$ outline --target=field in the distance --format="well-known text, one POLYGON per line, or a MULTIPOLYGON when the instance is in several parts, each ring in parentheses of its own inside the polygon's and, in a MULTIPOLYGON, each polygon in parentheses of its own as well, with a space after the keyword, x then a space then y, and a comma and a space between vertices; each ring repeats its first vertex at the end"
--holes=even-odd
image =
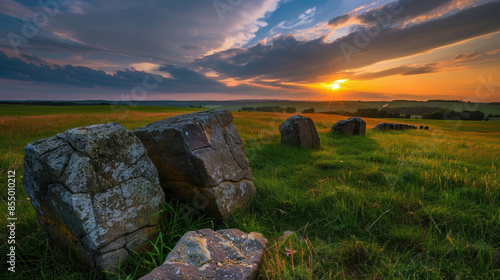
MULTIPOLYGON (((235 124, 243 140, 258 192, 247 209, 234 215, 224 224, 215 224, 214 228, 238 228, 245 232, 256 231, 262 233, 270 242, 260 274, 261 279, 341 279, 345 278, 394 279, 500 279, 500 144, 500 121, 463 122, 407 119, 367 119, 367 137, 332 135, 329 130, 335 122, 345 118, 341 116, 316 114, 307 115, 314 120, 321 139, 321 148, 317 150, 284 146, 280 144, 278 125, 294 114, 252 113, 233 112, 235 124), (378 123, 388 121, 431 126, 429 131, 421 130, 378 132, 371 129, 378 123), (279 238, 286 230, 295 232, 284 240, 279 238)), ((31 205, 21 186, 23 151, 25 145, 38 139, 48 137, 74 127, 116 121, 130 130, 170 116, 193 111, 188 109, 154 107, 138 107, 130 111, 112 112, 108 106, 92 106, 67 108, 32 106, 2 106, 0 114, 0 212, 6 213, 6 170, 16 170, 18 178, 16 239, 18 248, 16 274, 7 274, 4 268, 0 278, 11 277, 19 279, 84 279, 101 277, 97 272, 83 272, 78 263, 51 249, 39 227, 31 205)), ((6 231, 1 230, 1 261, 6 265, 6 231)), ((5 229, 6 216, 2 214, 1 227, 5 229)))

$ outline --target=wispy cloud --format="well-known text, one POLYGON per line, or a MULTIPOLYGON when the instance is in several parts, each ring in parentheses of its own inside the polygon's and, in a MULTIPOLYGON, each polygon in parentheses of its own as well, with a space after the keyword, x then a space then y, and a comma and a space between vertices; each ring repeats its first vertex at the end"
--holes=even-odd
POLYGON ((273 34, 279 33, 280 31, 287 30, 291 30, 304 25, 312 22, 316 13, 317 8, 313 6, 313 8, 308 9, 303 13, 299 15, 297 19, 290 20, 286 21, 282 21, 271 29, 270 33, 273 34))
MULTIPOLYGON (((447 60, 419 65, 404 65, 383 70, 375 72, 349 72, 345 75, 351 79, 362 80, 370 80, 385 77, 396 75, 400 75, 404 76, 426 74, 441 72, 447 71, 445 72, 464 70, 466 63, 477 62, 492 58, 487 57, 500 53, 500 48, 495 50, 481 53, 482 52, 473 51, 462 54, 458 54, 449 60, 447 60)), ((496 59, 500 61, 500 57, 496 57, 496 59)))

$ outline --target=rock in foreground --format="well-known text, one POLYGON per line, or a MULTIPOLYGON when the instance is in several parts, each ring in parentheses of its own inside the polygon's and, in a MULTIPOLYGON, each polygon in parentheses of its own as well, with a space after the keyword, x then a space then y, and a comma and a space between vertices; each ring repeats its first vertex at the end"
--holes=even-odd
POLYGON ((167 257, 163 265, 160 266, 147 275, 141 278, 141 280, 172 280, 195 279, 238 279, 247 280, 256 279, 258 274, 260 264, 262 260, 267 240, 257 233, 251 233, 247 234, 235 229, 214 231, 209 229, 204 229, 197 231, 191 231, 185 234, 179 241, 167 257))
POLYGON ((129 255, 129 250, 139 250, 155 236, 159 217, 155 214, 164 207, 164 194, 159 184, 157 170, 147 155, 147 151, 139 139, 122 126, 116 123, 105 124, 72 129, 52 137, 36 141, 27 145, 25 151, 23 186, 30 198, 40 224, 51 242, 65 251, 69 248, 73 248, 87 260, 88 264, 101 270, 112 270, 129 255))
POLYGON ((320 142, 314 122, 309 117, 299 116, 293 116, 288 119, 280 125, 279 130, 281 134, 281 143, 291 145, 301 146, 313 148, 320 148, 320 142))
POLYGON ((359 136, 365 136, 366 126, 366 122, 359 118, 348 118, 350 119, 340 121, 336 123, 336 124, 332 126, 332 131, 337 133, 344 134, 359 136))
POLYGON ((219 219, 224 219, 239 207, 244 207, 255 192, 255 188, 252 182, 252 176, 240 137, 232 121, 233 117, 230 111, 223 110, 212 110, 199 112, 177 116, 158 121, 132 131, 146 146, 149 155, 159 172, 160 182, 166 195, 173 195, 194 207, 197 211, 219 219))

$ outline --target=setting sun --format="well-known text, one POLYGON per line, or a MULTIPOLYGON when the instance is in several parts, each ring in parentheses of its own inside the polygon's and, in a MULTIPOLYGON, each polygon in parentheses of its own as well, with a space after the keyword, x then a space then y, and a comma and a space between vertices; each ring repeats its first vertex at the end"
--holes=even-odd
POLYGON ((334 90, 336 90, 340 88, 341 87, 340 84, 344 83, 349 80, 345 79, 340 79, 342 80, 337 80, 332 83, 331 88, 334 90))

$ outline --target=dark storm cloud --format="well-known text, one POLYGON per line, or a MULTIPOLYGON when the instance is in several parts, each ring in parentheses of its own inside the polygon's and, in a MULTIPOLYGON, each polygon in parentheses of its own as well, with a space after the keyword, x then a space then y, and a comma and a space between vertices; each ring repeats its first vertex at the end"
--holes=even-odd
POLYGON ((391 21, 395 22, 400 21, 405 21, 430 12, 453 2, 452 0, 400 0, 375 8, 369 10, 360 14, 344 14, 329 21, 329 25, 334 26, 341 25, 351 21, 352 22, 358 22, 364 24, 368 24, 377 22, 377 19, 375 15, 379 14, 381 10, 389 11, 393 10, 398 11, 391 15, 391 21))
MULTIPOLYGON (((114 74, 108 74, 103 71, 81 66, 66 65, 64 66, 45 64, 40 58, 30 55, 22 55, 28 62, 16 57, 9 57, 0 51, 0 79, 6 79, 44 83, 53 85, 68 86, 73 86, 87 88, 99 87, 113 89, 131 89, 136 86, 143 84, 143 80, 148 73, 140 71, 131 70, 127 69, 118 71, 114 74)), ((230 89, 220 82, 215 81, 189 69, 172 65, 163 65, 160 70, 170 73, 171 78, 165 78, 157 89, 166 92, 174 92, 178 93, 187 92, 228 92, 235 89, 230 89)))
POLYGON ((31 62, 38 63, 46 63, 46 61, 36 56, 30 54, 22 53, 19 55, 26 60, 31 62))
POLYGON ((467 9, 450 16, 403 28, 382 28, 376 36, 370 37, 365 45, 360 47, 355 44, 364 30, 353 32, 332 42, 326 42, 321 38, 310 41, 299 41, 292 36, 285 36, 277 38, 269 45, 260 44, 246 49, 234 48, 199 59, 194 62, 192 66, 200 66, 208 70, 213 70, 224 76, 244 78, 258 77, 270 79, 278 79, 286 81, 308 81, 317 80, 318 75, 326 75, 343 70, 358 68, 389 59, 394 59, 422 52, 500 30, 500 21, 498 15, 500 8, 500 2, 496 1, 467 9), (345 52, 340 48, 347 45, 357 49, 347 56, 345 52))

